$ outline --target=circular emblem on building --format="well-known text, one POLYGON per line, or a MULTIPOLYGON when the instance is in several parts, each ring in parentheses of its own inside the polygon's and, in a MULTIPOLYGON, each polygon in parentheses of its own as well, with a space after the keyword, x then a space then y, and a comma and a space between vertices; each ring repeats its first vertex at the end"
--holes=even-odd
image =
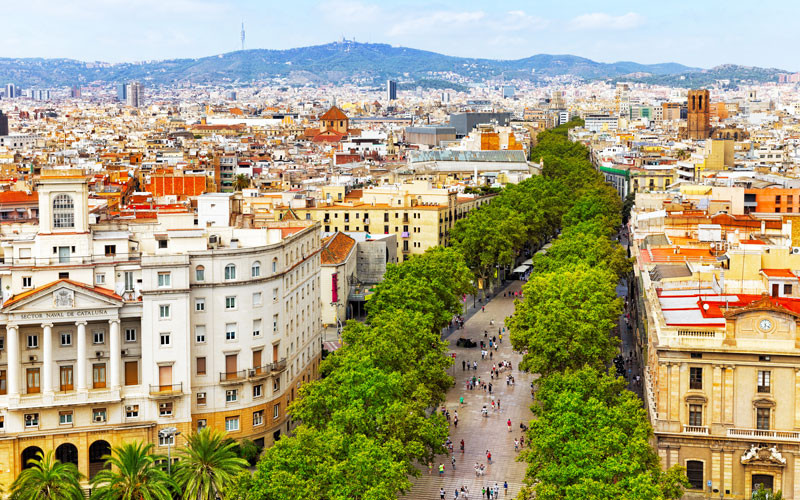
POLYGON ((759 328, 763 331, 768 331, 772 329, 773 325, 772 321, 770 319, 764 318, 766 319, 762 319, 759 323, 759 328))

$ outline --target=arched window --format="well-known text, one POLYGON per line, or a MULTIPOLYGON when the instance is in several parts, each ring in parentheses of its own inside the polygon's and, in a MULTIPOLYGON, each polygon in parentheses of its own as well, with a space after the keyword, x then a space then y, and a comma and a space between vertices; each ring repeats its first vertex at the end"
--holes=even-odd
POLYGON ((198 265, 195 270, 196 276, 196 281, 204 281, 204 266, 200 265, 198 265))
POLYGON ((277 257, 273 259, 272 264, 272 272, 275 273, 277 272, 278 262, 278 261, 277 257))
POLYGON ((236 279, 236 266, 233 264, 229 264, 225 266, 224 276, 226 280, 231 280, 236 279))
POLYGON ((259 277, 260 275, 260 261, 256 261, 252 264, 251 269, 251 277, 259 277))
POLYGON ((65 194, 60 194, 55 197, 53 201, 53 228, 74 228, 74 206, 72 198, 65 194))
POLYGON ((702 461, 688 460, 686 463, 686 474, 690 484, 691 489, 704 489, 704 465, 702 461))

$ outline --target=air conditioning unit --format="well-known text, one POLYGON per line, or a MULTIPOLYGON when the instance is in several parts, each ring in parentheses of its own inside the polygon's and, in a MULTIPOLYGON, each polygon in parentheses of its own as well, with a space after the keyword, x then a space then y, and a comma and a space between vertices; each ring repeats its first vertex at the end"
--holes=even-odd
POLYGON ((201 392, 197 393, 197 399, 202 399, 206 397, 206 393, 205 392, 201 392))
POLYGON ((208 241, 208 246, 210 249, 217 248, 219 245, 220 240, 218 235, 213 235, 213 234, 209 236, 208 241))
POLYGON ((25 421, 28 422, 32 421, 33 419, 33 415, 29 414, 26 414, 25 417, 25 421))
POLYGON ((131 412, 135 411, 134 406, 130 405, 124 407, 126 412, 131 412))
POLYGON ((95 415, 94 420, 94 422, 99 423, 106 421, 103 415, 95 415))
POLYGON ((255 376, 256 372, 255 369, 249 369, 248 372, 248 376, 251 377, 255 376))
POLYGON ((124 349, 122 350, 121 351, 121 356, 127 356, 128 352, 128 351, 124 349))
POLYGON ((96 351, 96 353, 95 353, 97 358, 99 358, 103 356, 103 351, 96 351))
POLYGON ((34 362, 38 360, 38 357, 35 355, 30 355, 29 357, 29 361, 32 362, 34 362))
POLYGON ((794 254, 800 254, 800 247, 791 247, 791 253, 794 254))
POLYGON ((169 403, 160 403, 159 406, 159 410, 163 410, 162 411, 167 409, 169 405, 167 404, 169 403))

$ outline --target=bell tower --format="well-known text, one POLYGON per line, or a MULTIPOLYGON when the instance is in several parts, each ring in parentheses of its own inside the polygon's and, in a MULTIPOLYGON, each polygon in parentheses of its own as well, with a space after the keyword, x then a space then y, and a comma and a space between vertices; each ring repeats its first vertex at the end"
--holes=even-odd
POLYGON ((687 134, 689 139, 699 140, 708 138, 710 133, 709 90, 688 90, 687 134))

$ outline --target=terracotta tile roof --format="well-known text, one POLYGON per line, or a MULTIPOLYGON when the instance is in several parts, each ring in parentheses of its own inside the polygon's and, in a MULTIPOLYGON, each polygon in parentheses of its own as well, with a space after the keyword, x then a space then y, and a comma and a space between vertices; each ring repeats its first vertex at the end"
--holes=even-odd
POLYGON ((335 106, 332 107, 318 119, 323 120, 347 120, 348 118, 343 112, 342 110, 335 106))
POLYGON ((762 269, 761 271, 768 277, 773 278, 796 279, 798 277, 788 269, 762 269))
POLYGON ((67 279, 61 279, 50 283, 16 295, 4 303, 2 307, 7 307, 24 299, 61 283, 67 283, 105 296, 114 300, 123 301, 122 297, 108 289, 88 285, 75 281, 67 279))
POLYGON ((38 203, 38 192, 33 192, 29 194, 23 191, 4 191, 0 193, 0 204, 7 203, 38 203))
POLYGON ((341 232, 338 232, 333 235, 325 238, 322 241, 321 264, 343 264, 354 247, 356 243, 354 239, 341 232))

